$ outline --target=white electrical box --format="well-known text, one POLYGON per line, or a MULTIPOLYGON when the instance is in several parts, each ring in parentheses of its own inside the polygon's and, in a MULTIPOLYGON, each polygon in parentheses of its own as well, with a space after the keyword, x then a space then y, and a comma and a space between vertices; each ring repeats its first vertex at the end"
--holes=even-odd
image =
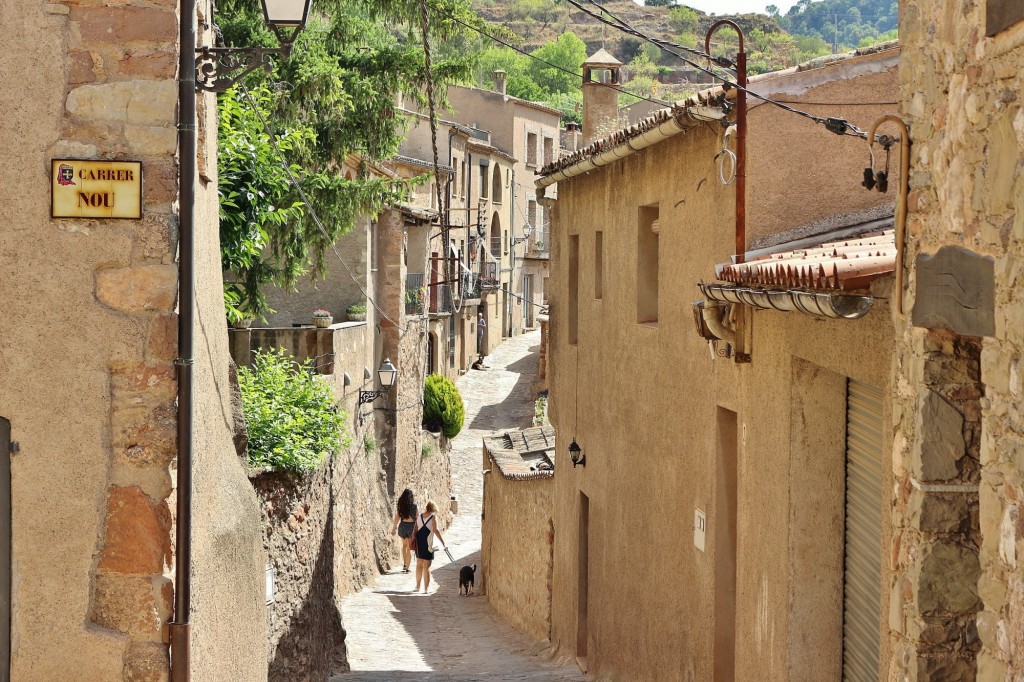
POLYGON ((694 525, 694 546, 702 552, 705 552, 705 543, 707 522, 706 519, 706 513, 702 510, 695 508, 694 525))

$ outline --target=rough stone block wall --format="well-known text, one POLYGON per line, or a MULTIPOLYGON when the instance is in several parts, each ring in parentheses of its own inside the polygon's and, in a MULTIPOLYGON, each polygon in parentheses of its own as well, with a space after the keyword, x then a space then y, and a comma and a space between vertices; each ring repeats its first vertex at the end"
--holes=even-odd
MULTIPOLYGON (((14 517, 12 679, 164 680, 169 672, 167 628, 173 597, 172 541, 175 461, 178 251, 177 77, 178 25, 177 1, 121 2, 70 1, 0 3, 0 72, 32 75, 0 102, 0 115, 11 123, 0 144, 6 163, 0 174, 0 186, 19 189, 11 213, 1 208, 3 261, 21 264, 0 277, 6 326, 0 350, 0 413, 9 418, 26 456, 13 464, 14 517), (144 176, 141 220, 51 219, 49 213, 51 159, 140 160, 144 176), (40 338, 56 330, 63 335, 59 362, 40 338)), ((227 668, 242 679, 260 680, 260 668, 248 666, 242 652, 262 639, 263 611, 254 598, 262 577, 249 569, 258 555, 258 506, 234 452, 224 415, 228 364, 217 237, 215 158, 215 112, 200 99, 198 158, 183 160, 198 165, 196 240, 197 315, 195 377, 196 486, 193 555, 193 675, 219 679, 227 668), (216 607, 221 601, 234 604, 230 613, 216 607), (210 561, 212 543, 222 552, 210 561)))
MULTIPOLYGON (((952 395, 943 395, 968 422, 981 423, 980 437, 972 425, 967 444, 978 439, 978 472, 971 477, 980 484, 978 507, 980 534, 977 560, 963 554, 964 544, 927 543, 915 557, 913 547, 901 550, 924 574, 912 573, 902 587, 915 600, 931 587, 927 564, 934 562, 942 581, 959 585, 978 573, 977 591, 983 605, 977 619, 977 678, 987 680, 1019 679, 1024 670, 1024 569, 1017 563, 1024 538, 1020 501, 1024 495, 1024 465, 1017 453, 1024 451, 1019 365, 1024 349, 1024 291, 1019 280, 1024 246, 1024 116, 1021 93, 1024 64, 1024 21, 989 38, 985 25, 986 3, 981 0, 951 3, 934 0, 901 1, 900 38, 904 48, 900 70, 903 110, 913 141, 907 252, 909 308, 913 305, 916 256, 952 243, 995 260, 995 335, 980 342, 979 414, 969 415, 952 395)), ((916 465, 915 454, 928 444, 928 432, 908 426, 945 411, 929 394, 912 390, 924 367, 924 382, 929 382, 928 364, 935 355, 953 356, 978 340, 952 340, 906 325, 898 350, 897 383, 901 387, 896 407, 905 416, 894 447, 894 461, 905 471, 916 465)), ((930 629, 909 635, 912 651, 900 646, 891 667, 893 679, 957 679, 952 668, 938 668, 927 661, 932 633, 945 643, 948 632, 930 629)), ((922 505, 919 525, 959 523, 973 512, 972 496, 959 495, 951 503, 932 501, 930 511, 922 505)), ((898 503, 893 521, 897 527, 910 525, 898 503)), ((976 648, 970 627, 965 627, 968 648, 976 648)), ((963 607, 970 597, 965 588, 960 593, 963 607)), ((958 384, 952 376, 942 383, 958 384)))
POLYGON ((492 470, 484 479, 484 519, 482 525, 482 574, 477 580, 478 587, 486 578, 486 596, 493 609, 512 625, 532 639, 538 641, 548 639, 550 633, 552 568, 554 541, 554 528, 552 520, 554 482, 552 476, 525 480, 506 479, 485 451, 483 468, 492 470))

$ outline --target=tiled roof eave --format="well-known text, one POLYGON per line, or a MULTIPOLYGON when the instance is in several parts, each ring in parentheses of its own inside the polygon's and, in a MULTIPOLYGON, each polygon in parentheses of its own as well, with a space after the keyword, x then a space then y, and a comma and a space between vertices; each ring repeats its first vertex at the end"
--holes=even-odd
POLYGON ((671 136, 681 133, 704 122, 725 120, 726 114, 721 105, 721 98, 710 99, 696 95, 669 108, 662 109, 635 124, 619 130, 555 161, 541 169, 537 187, 543 187, 622 158, 671 136))

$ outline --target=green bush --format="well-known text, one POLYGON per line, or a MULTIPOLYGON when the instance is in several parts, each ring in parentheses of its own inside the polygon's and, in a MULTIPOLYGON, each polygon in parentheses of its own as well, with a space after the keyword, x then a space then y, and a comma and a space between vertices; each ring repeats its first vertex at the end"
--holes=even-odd
POLYGON ((238 372, 243 411, 249 435, 247 458, 250 467, 302 472, 312 470, 348 443, 348 435, 344 429, 344 414, 335 408, 332 390, 326 382, 299 366, 284 349, 255 352, 252 367, 241 367, 238 372))
POLYGON ((450 439, 456 437, 463 427, 465 412, 463 401, 457 387, 450 379, 438 374, 432 374, 426 378, 424 389, 424 402, 423 415, 424 425, 431 431, 442 431, 446 437, 450 439))

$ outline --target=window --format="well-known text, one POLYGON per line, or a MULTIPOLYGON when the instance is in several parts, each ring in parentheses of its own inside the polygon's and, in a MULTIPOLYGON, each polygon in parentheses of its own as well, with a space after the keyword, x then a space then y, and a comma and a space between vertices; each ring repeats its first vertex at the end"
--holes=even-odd
POLYGON ((488 198, 488 167, 482 163, 479 167, 479 180, 480 194, 481 198, 488 198))
POLYGON ((468 194, 467 186, 468 188, 468 179, 466 176, 466 164, 464 160, 461 163, 461 176, 463 181, 460 186, 461 198, 465 199, 468 194))
POLYGON ((497 203, 501 203, 502 199, 502 176, 500 167, 496 164, 495 164, 493 172, 493 177, 491 197, 493 202, 497 203))
POLYGON ((543 158, 545 166, 553 162, 554 147, 553 146, 554 142, 553 138, 545 137, 543 142, 544 154, 543 158))
POLYGON ((461 177, 460 172, 459 158, 453 155, 452 160, 452 165, 455 174, 454 181, 454 190, 455 196, 461 196, 461 188, 460 181, 461 177))
POLYGON ((1018 22, 1024 20, 1024 4, 1019 0, 988 0, 986 11, 986 32, 988 36, 992 36, 1008 28, 1018 22))
POLYGON ((527 133, 526 150, 526 163, 530 166, 537 166, 537 153, 538 137, 536 133, 527 133))
POLYGON ((659 236, 658 216, 659 212, 658 205, 639 207, 637 239, 637 322, 643 324, 656 324, 658 320, 659 236))
POLYGON ((594 281, 595 299, 603 299, 603 231, 597 231, 595 237, 595 254, 594 277, 594 281))
POLYGON ((537 210, 538 208, 536 200, 530 199, 527 203, 527 222, 535 231, 538 227, 537 218, 537 210))
POLYGON ((579 250, 579 235, 571 235, 569 239, 568 270, 568 313, 567 317, 568 329, 568 342, 574 346, 578 343, 578 272, 579 250))

